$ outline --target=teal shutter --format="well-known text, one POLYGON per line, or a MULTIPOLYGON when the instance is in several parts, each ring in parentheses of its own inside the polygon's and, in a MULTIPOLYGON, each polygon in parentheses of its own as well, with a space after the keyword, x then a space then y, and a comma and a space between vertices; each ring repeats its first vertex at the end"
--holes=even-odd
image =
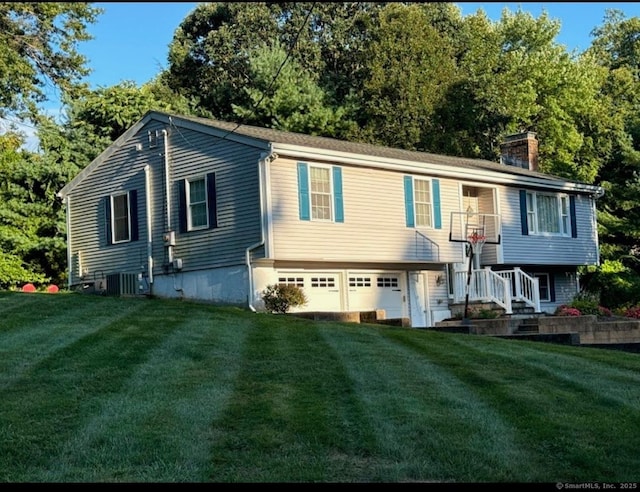
POLYGON ((527 201, 526 190, 520 190, 520 205, 521 227, 521 231, 522 235, 528 235, 527 211, 527 201))
POLYGON ((344 222, 343 196, 342 187, 342 176, 340 167, 336 166, 332 168, 333 174, 334 205, 335 215, 335 222, 344 222))
POLYGON ((310 220, 310 201, 309 190, 308 171, 308 167, 306 163, 300 162, 297 164, 298 178, 298 188, 299 210, 299 216, 300 220, 310 220))
POLYGON ((411 176, 404 176, 404 184, 405 204, 406 226, 409 227, 415 227, 414 216, 413 184, 411 176))
POLYGON ((433 206, 434 214, 434 229, 442 229, 441 212, 440 193, 439 180, 437 179, 432 179, 433 206))
POLYGON ((571 232, 571 238, 578 238, 577 232, 576 209, 575 196, 570 194, 569 199, 570 210, 571 232))

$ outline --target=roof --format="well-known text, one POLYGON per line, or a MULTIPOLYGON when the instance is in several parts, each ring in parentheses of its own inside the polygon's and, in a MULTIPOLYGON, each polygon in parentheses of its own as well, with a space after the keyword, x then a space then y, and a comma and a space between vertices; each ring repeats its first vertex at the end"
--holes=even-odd
POLYGON ((377 158, 381 160, 390 160, 447 167, 451 169, 460 168, 481 172, 497 173, 523 179, 552 184, 575 183, 578 191, 601 194, 603 188, 539 172, 482 159, 467 158, 394 148, 371 144, 303 134, 223 121, 207 118, 168 113, 157 111, 149 111, 135 124, 114 142, 88 166, 59 192, 59 196, 64 197, 89 173, 127 140, 151 120, 158 120, 174 125, 183 126, 189 122, 223 133, 219 137, 232 139, 242 136, 256 141, 266 148, 279 145, 313 149, 330 152, 377 158))

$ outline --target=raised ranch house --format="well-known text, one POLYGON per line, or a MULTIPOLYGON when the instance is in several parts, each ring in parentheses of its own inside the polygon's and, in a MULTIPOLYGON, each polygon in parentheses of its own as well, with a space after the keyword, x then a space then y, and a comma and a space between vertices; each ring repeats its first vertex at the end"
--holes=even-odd
POLYGON ((58 193, 66 204, 67 218, 69 287, 118 294, 143 294, 243 305, 259 311, 262 307, 261 293, 269 283, 295 284, 304 290, 309 303, 296 310, 315 312, 348 312, 377 311, 380 316, 409 319, 412 327, 429 327, 452 316, 452 308, 466 302, 489 301, 511 313, 514 301, 528 305, 534 311, 552 313, 558 305, 569 302, 579 289, 577 266, 599 264, 595 205, 603 189, 537 172, 537 140, 531 131, 512 136, 504 143, 502 163, 429 154, 151 111, 138 121, 58 193), (469 238, 480 238, 486 243, 472 254, 469 238))

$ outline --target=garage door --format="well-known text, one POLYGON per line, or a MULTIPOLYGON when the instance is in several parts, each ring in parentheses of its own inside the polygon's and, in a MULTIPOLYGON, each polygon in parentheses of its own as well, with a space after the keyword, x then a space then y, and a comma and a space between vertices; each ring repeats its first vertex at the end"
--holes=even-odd
POLYGON ((307 304, 301 307, 291 309, 292 312, 299 311, 342 311, 341 293, 340 284, 340 275, 337 273, 289 273, 281 272, 278 277, 278 284, 284 284, 295 285, 302 288, 307 298, 307 304))
POLYGON ((403 290, 402 274, 398 273, 371 273, 349 272, 348 277, 348 303, 350 311, 368 311, 378 309, 384 309, 386 313, 386 319, 404 317, 403 290))

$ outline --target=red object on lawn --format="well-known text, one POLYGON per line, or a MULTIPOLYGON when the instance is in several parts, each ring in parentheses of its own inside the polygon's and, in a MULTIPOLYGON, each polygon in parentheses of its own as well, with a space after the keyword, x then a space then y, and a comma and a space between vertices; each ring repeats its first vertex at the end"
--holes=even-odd
POLYGON ((47 292, 52 293, 57 293, 59 290, 58 286, 54 284, 47 287, 47 292))
POLYGON ((25 292, 35 292, 36 290, 35 286, 29 282, 22 287, 22 291, 25 292))

